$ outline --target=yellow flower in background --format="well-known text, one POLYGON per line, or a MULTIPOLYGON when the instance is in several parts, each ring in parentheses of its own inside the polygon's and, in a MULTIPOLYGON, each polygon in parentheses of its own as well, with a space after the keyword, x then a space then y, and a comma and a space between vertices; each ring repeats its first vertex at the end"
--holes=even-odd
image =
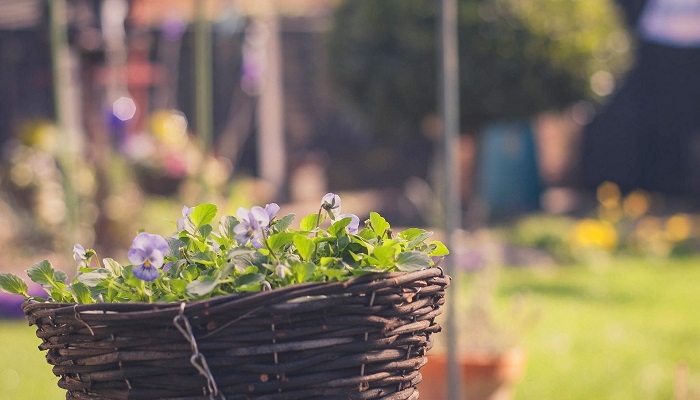
POLYGON ((187 133, 188 122, 184 114, 176 110, 160 110, 153 113, 150 119, 150 127, 153 134, 157 139, 166 145, 176 147, 186 145, 188 140, 187 133))
POLYGON ((609 182, 603 182, 597 189, 596 195, 599 202, 603 207, 608 209, 617 207, 620 205, 621 197, 621 192, 619 188, 615 183, 609 182))
POLYGON ((675 214, 669 218, 666 222, 665 227, 665 232, 669 239, 677 242, 682 241, 687 239, 691 236, 692 232, 692 220, 688 215, 684 214, 675 214))
POLYGON ((590 219, 583 219, 575 225, 572 236, 573 244, 577 247, 585 249, 591 249, 612 250, 617 246, 618 240, 618 236, 614 226, 610 221, 590 219))
POLYGON ((34 120, 30 120, 23 123, 20 128, 19 135, 20 142, 25 145, 34 148, 47 152, 53 152, 56 148, 58 141, 58 132, 57 128, 53 122, 49 120, 39 119, 34 120))
POLYGON ((626 197, 623 202, 623 209, 625 213, 629 218, 636 219, 642 216, 648 212, 650 208, 651 203, 651 199, 649 194, 645 191, 641 190, 635 190, 626 197))

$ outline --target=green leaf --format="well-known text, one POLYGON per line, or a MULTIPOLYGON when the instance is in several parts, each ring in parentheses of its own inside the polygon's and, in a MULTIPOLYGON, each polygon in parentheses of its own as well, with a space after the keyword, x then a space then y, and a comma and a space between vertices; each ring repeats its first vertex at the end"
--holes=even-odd
POLYGON ((357 236, 366 241, 376 241, 377 237, 377 235, 371 229, 363 228, 359 233, 357 236))
POLYGON ((208 294, 215 289, 219 282, 218 277, 209 275, 200 276, 197 280, 191 282, 187 285, 186 289, 188 293, 198 296, 204 296, 208 294))
POLYGON ((207 225, 200 226, 197 230, 198 230, 201 236, 205 238, 209 236, 209 235, 213 230, 212 226, 207 224, 207 225))
POLYGON ((433 241, 429 243, 429 245, 432 250, 429 254, 429 256, 433 257, 434 256, 445 256, 449 254, 449 250, 442 242, 438 241, 433 241))
POLYGON ((346 217, 336 221, 329 227, 328 232, 330 234, 336 237, 340 235, 338 234, 345 233, 344 229, 349 225, 352 220, 350 217, 346 217))
POLYGON ((297 283, 303 283, 308 282, 313 275, 316 267, 313 263, 307 262, 296 262, 291 265, 291 269, 297 283))
POLYGON ((375 248, 372 254, 377 261, 379 267, 392 267, 395 263, 397 248, 395 245, 384 245, 386 246, 375 247, 375 248))
POLYGON ((122 274, 123 267, 117 262, 111 258, 106 258, 104 259, 103 260, 103 264, 106 270, 112 275, 116 277, 120 277, 122 274))
POLYGON ((179 302, 181 300, 179 296, 178 295, 173 293, 169 293, 162 296, 160 299, 163 302, 174 302, 178 301, 179 302))
POLYGON ((278 220, 274 225, 277 232, 281 232, 287 230, 291 225, 295 217, 295 214, 289 214, 284 217, 278 220))
POLYGON ((415 228, 411 228, 407 230, 400 233, 399 237, 404 239, 408 241, 407 248, 412 249, 414 248, 423 242, 428 238, 433 235, 433 232, 415 228))
MULTIPOLYGON (((115 290, 109 286, 108 281, 102 281, 101 283, 93 287, 89 287, 91 297, 94 299, 99 299, 100 295, 102 295, 102 300, 106 302, 112 302, 115 294, 115 290)), ((77 283, 77 279, 71 286, 75 285, 77 283)))
POLYGON ((258 273, 251 273, 249 274, 242 275, 235 279, 234 283, 238 292, 255 292, 260 291, 261 284, 265 279, 265 275, 258 273))
POLYGON ((76 282, 69 287, 69 289, 76 303, 81 304, 88 304, 96 302, 91 296, 91 292, 90 288, 86 285, 80 282, 76 282))
POLYGON ((182 294, 186 292, 186 290, 188 283, 186 280, 178 278, 169 281, 170 285, 173 290, 173 292, 182 294))
POLYGON ((233 272, 235 268, 235 264, 232 262, 226 262, 221 266, 219 268, 220 274, 219 276, 223 279, 225 278, 233 272))
POLYGON ((52 300, 56 302, 72 302, 73 298, 72 294, 67 290, 69 288, 63 283, 59 282, 55 282, 52 288, 49 293, 52 300))
POLYGON ((197 252, 190 255, 190 259, 195 262, 200 264, 209 265, 214 265, 216 256, 212 251, 207 251, 203 252, 197 252))
POLYGON ((416 228, 409 228, 402 231, 398 234, 399 238, 409 241, 421 235, 426 232, 424 229, 416 228))
POLYGON ((55 270, 49 261, 43 260, 33 265, 27 270, 27 274, 30 279, 34 282, 44 286, 51 285, 54 281, 55 270))
POLYGON ((28 285, 23 279, 16 275, 9 273, 0 273, 0 289, 10 294, 18 294, 29 298, 28 291, 28 285))
POLYGON ((418 271, 424 269, 429 268, 432 260, 425 254, 421 252, 415 251, 407 251, 399 254, 396 258, 396 263, 397 269, 401 271, 408 272, 418 271))
POLYGON ((228 252, 228 256, 232 262, 238 270, 245 270, 248 266, 255 265, 260 265, 263 261, 263 256, 257 251, 249 248, 243 247, 239 247, 233 249, 228 252))
POLYGON ((271 235, 268 239, 268 243, 273 252, 279 252, 284 247, 292 243, 294 238, 296 234, 291 232, 282 232, 275 234, 271 235))
POLYGON ((199 276, 199 271, 198 267, 194 264, 189 264, 182 270, 181 275, 181 277, 187 281, 190 282, 192 281, 199 276))
POLYGON ((303 218, 300 223, 300 229, 303 231, 310 231, 314 230, 318 227, 319 223, 319 218, 318 214, 310 214, 303 218))
POLYGON ((255 274, 259 273, 259 270, 257 266, 251 265, 252 266, 248 266, 243 272, 243 275, 255 274))
POLYGON ((66 273, 62 271, 58 270, 57 269, 54 273, 54 281, 57 282, 65 283, 67 280, 68 279, 66 273))
MULTIPOLYGON (((128 265, 124 267, 123 274, 123 283, 128 286, 135 290, 141 287, 144 281, 140 279, 133 275, 133 265, 128 265)), ((127 293, 124 295, 128 296, 128 299, 132 299, 136 301, 140 301, 139 296, 140 290, 137 290, 137 293, 127 293)), ((117 294, 120 296, 125 294, 122 291, 117 294)))
POLYGON ((235 217, 231 216, 224 216, 219 223, 219 232, 225 237, 230 240, 234 240, 235 236, 234 230, 235 226, 239 224, 239 221, 235 217))
POLYGON ((205 241, 201 241, 196 239, 192 239, 190 243, 192 243, 196 249, 197 250, 201 252, 207 251, 209 248, 209 246, 207 242, 205 241))
POLYGON ((180 276, 180 273, 182 269, 187 263, 187 261, 183 259, 180 259, 173 262, 168 270, 165 274, 170 277, 176 277, 180 276))
POLYGON ((313 256, 314 251, 315 247, 314 241, 310 239, 303 235, 298 234, 294 236, 293 241, 301 257, 305 261, 309 261, 313 256))
POLYGON ((337 258, 335 257, 322 257, 319 262, 319 265, 326 267, 331 264, 332 264, 340 259, 337 258))
POLYGON ((218 207, 214 204, 206 203, 207 204, 202 204, 195 207, 190 215, 190 219, 197 228, 198 228, 211 223, 216 215, 218 211, 218 207))
POLYGON ((322 269, 321 271, 323 275, 325 275, 328 279, 330 281, 338 280, 339 281, 341 280, 349 274, 346 270, 332 269, 322 269))
POLYGON ((185 247, 187 244, 183 241, 178 238, 174 237, 169 237, 165 239, 168 243, 169 247, 169 256, 179 257, 180 255, 180 249, 181 247, 185 247))
POLYGON ((370 212, 370 221, 371 227, 377 236, 383 237, 386 231, 390 228, 390 224, 379 214, 375 212, 370 212))
POLYGON ((89 287, 94 287, 101 283, 109 277, 109 272, 103 268, 102 270, 98 270, 78 275, 77 277, 77 281, 84 284, 89 287))

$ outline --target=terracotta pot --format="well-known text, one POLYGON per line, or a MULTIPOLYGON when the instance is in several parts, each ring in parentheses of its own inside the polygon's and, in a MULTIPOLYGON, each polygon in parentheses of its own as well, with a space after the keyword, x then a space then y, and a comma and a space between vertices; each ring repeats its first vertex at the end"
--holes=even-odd
MULTIPOLYGON (((462 383, 463 400, 504 400, 511 399, 515 383, 524 375, 526 357, 523 349, 515 348, 499 354, 481 353, 462 353, 458 358, 462 383)), ((428 358, 428 363, 420 370, 424 380, 418 385, 421 399, 432 400, 447 400, 448 375, 447 368, 448 361, 446 354, 430 354, 428 358)))

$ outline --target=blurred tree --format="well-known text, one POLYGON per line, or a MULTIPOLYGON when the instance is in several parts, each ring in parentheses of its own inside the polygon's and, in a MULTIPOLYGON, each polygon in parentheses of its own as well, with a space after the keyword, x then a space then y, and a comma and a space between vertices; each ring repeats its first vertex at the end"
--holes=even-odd
MULTIPOLYGON (((610 92, 616 76, 626 68, 626 58, 629 42, 617 12, 608 0, 459 0, 459 21, 461 121, 463 131, 476 131, 487 122, 503 119, 509 120, 527 118, 543 110, 560 109, 580 100, 597 98, 610 92)), ((354 0, 343 3, 335 13, 334 26, 329 36, 331 76, 340 93, 364 114, 382 135, 394 136, 420 133, 419 127, 427 127, 426 118, 436 112, 436 4, 428 0, 405 1, 401 0, 354 0)))

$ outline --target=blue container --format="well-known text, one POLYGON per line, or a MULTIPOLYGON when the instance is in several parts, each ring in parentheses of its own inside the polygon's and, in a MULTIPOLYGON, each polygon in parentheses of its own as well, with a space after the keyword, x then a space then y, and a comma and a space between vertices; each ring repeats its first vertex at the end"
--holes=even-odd
POLYGON ((535 142, 532 127, 529 121, 518 121, 516 122, 497 122, 489 124, 482 130, 477 157, 477 194, 485 202, 491 217, 498 217, 509 216, 538 209, 540 205, 541 184, 539 174, 535 142))

